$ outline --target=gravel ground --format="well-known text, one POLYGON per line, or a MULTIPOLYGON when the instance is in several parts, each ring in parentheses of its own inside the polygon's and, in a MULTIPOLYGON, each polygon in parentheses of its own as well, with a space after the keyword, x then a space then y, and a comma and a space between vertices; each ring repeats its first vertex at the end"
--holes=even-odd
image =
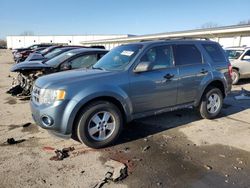
POLYGON ((8 72, 13 63, 11 52, 7 50, 0 50, 0 99, 1 103, 0 110, 0 147, 1 151, 0 160, 0 187, 93 187, 102 180, 107 172, 107 168, 104 163, 110 159, 122 162, 128 166, 128 177, 121 181, 104 183, 103 187, 217 187, 250 187, 250 181, 249 177, 250 171, 250 100, 237 101, 233 98, 240 93, 241 86, 250 91, 250 80, 241 81, 239 85, 233 87, 233 92, 226 98, 220 117, 214 120, 203 120, 194 109, 185 109, 152 117, 141 119, 127 125, 121 137, 115 146, 99 150, 93 150, 73 140, 64 140, 54 137, 44 130, 35 125, 31 117, 29 106, 29 101, 10 96, 6 92, 9 88, 15 74, 8 72), (70 156, 61 161, 49 160, 55 155, 54 150, 65 147, 75 147, 74 151, 70 152, 70 156), (24 141, 13 145, 6 144, 8 138, 24 141), (27 123, 32 123, 27 127, 22 126, 27 123))

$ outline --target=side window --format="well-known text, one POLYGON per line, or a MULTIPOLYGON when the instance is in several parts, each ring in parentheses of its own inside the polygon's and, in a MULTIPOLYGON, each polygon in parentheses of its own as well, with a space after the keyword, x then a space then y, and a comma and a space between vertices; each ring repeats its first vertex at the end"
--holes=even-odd
POLYGON ((102 58, 106 53, 101 53, 99 54, 98 55, 98 60, 102 58))
POLYGON ((222 51, 218 45, 216 44, 204 44, 202 45, 211 58, 214 62, 224 62, 226 61, 225 57, 222 52, 222 51))
POLYGON ((175 65, 183 65, 196 64, 200 64, 202 63, 202 59, 201 54, 198 49, 197 49, 195 45, 189 44, 185 44, 181 45, 177 45, 174 47, 175 65))
POLYGON ((249 61, 250 59, 250 50, 248 50, 244 55, 242 58, 244 60, 245 60, 249 61))
POLYGON ((154 70, 166 68, 172 66, 173 66, 173 58, 172 47, 169 45, 164 45, 166 46, 162 46, 154 47, 150 49, 144 54, 140 60, 140 62, 150 62, 150 70, 154 70))
POLYGON ((89 54, 91 55, 86 55, 78 57, 72 60, 71 61, 71 65, 72 69, 85 68, 91 67, 91 66, 97 62, 97 55, 95 54, 89 54))

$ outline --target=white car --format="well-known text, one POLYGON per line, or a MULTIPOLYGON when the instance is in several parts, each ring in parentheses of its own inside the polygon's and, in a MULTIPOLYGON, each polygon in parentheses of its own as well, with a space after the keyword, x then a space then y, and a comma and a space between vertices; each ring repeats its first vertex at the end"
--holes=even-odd
POLYGON ((250 47, 231 47, 225 49, 227 55, 232 65, 233 70, 232 77, 233 84, 237 84, 240 79, 245 78, 250 78, 250 47))

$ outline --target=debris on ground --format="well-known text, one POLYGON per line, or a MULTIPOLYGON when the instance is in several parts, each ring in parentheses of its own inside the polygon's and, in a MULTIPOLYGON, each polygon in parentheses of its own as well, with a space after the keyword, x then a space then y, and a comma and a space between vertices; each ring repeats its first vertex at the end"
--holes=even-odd
POLYGON ((17 85, 9 89, 6 93, 10 94, 14 96, 15 96, 23 92, 23 88, 19 85, 17 85))
POLYGON ((23 127, 24 128, 25 128, 31 125, 31 123, 29 122, 27 123, 26 123, 22 125, 23 127))
POLYGON ((236 100, 250 100, 250 91, 246 90, 243 88, 241 90, 241 94, 234 97, 236 100))
POLYGON ((69 157, 69 152, 73 151, 75 148, 73 147, 67 147, 69 148, 64 148, 61 150, 57 150, 55 151, 56 155, 56 156, 51 157, 50 160, 52 160, 59 161, 64 159, 65 158, 69 157))
POLYGON ((44 151, 54 151, 55 149, 55 148, 48 146, 46 146, 42 148, 44 151))
POLYGON ((142 152, 144 152, 148 150, 149 148, 150 150, 150 146, 149 145, 145 146, 142 150, 142 152))
POLYGON ((204 165, 204 167, 208 170, 212 170, 212 167, 209 165, 204 165))
POLYGON ((127 166, 124 164, 120 162, 110 159, 111 160, 108 160, 105 164, 109 169, 109 171, 107 171, 113 175, 110 178, 110 180, 115 181, 113 182, 119 181, 127 177, 127 166))
POLYGON ((219 157, 223 158, 227 157, 225 155, 221 154, 219 154, 219 157))
POLYGON ((11 145, 17 144, 25 141, 25 139, 16 140, 13 138, 8 138, 7 141, 8 144, 11 145))
POLYGON ((118 152, 122 153, 126 153, 130 152, 130 148, 128 147, 126 147, 118 152))
POLYGON ((163 184, 161 182, 157 182, 157 186, 161 186, 163 184))
POLYGON ((124 164, 115 160, 109 159, 105 164, 108 168, 108 169, 107 173, 106 173, 104 178, 99 182, 94 185, 93 188, 100 188, 104 186, 104 184, 108 183, 110 181, 116 182, 122 180, 128 176, 127 171, 127 166, 124 164))
POLYGON ((232 167, 236 170, 242 170, 242 168, 235 166, 232 167))

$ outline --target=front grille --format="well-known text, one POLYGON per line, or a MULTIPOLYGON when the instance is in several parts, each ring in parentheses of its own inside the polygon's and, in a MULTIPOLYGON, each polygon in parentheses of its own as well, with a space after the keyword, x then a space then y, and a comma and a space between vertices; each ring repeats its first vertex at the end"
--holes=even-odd
POLYGON ((40 91, 41 89, 39 87, 35 86, 33 87, 32 96, 32 101, 37 104, 39 104, 40 91))

